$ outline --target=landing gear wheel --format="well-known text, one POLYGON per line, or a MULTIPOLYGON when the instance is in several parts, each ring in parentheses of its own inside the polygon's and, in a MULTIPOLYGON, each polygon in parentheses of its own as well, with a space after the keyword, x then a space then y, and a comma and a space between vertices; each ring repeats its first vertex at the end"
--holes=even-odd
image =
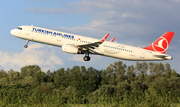
POLYGON ((90 61, 91 58, 88 56, 86 56, 82 59, 85 61, 90 61))
POLYGON ((28 45, 24 45, 24 48, 28 48, 28 45))
POLYGON ((24 48, 28 48, 29 39, 28 41, 27 39, 26 44, 25 46, 24 44, 24 48))

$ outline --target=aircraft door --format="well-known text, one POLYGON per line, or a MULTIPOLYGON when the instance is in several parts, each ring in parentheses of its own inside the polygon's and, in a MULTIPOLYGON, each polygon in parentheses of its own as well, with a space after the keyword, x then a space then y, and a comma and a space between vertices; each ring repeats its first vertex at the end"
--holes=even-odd
POLYGON ((27 28, 26 30, 25 28, 25 33, 26 35, 30 35, 30 29, 32 28, 27 28))
POLYGON ((142 50, 141 53, 140 58, 144 59, 145 57, 145 50, 142 50))
POLYGON ((24 32, 26 33, 24 33, 27 39, 28 38, 29 40, 33 40, 34 39, 34 35, 31 34, 32 26, 30 27, 28 27, 24 29, 24 32))

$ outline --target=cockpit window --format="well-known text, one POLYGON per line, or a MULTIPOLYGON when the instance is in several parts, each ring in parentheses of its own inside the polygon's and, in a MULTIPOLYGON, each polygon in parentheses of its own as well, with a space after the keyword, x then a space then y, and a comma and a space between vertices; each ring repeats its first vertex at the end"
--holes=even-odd
POLYGON ((23 30, 21 29, 23 28, 19 27, 16 29, 23 30))

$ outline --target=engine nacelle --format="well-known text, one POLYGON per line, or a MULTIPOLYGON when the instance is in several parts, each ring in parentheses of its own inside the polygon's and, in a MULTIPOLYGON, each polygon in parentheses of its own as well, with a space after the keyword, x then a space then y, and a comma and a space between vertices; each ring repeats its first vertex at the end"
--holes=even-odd
POLYGON ((84 54, 82 50, 83 49, 80 49, 77 47, 70 44, 64 44, 62 47, 62 51, 65 52, 75 54, 84 54))

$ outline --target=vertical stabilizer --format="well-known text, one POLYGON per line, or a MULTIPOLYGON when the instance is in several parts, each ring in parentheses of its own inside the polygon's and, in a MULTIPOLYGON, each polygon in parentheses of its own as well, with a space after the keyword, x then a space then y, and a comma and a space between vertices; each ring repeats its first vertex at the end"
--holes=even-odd
POLYGON ((167 32, 163 35, 150 45, 148 47, 142 48, 144 49, 152 51, 159 52, 163 54, 165 54, 167 49, 168 49, 168 47, 174 34, 174 32, 171 32, 169 31, 167 32))

